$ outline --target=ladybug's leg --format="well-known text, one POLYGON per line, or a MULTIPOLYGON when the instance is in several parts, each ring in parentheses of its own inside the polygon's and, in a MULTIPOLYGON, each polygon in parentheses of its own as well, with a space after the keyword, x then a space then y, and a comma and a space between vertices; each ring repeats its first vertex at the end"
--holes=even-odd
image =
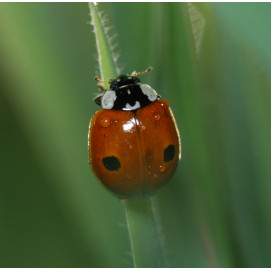
POLYGON ((136 71, 132 72, 131 76, 133 77, 137 77, 137 76, 145 74, 152 71, 153 69, 154 68, 150 67, 144 72, 138 73, 136 71))
POLYGON ((101 83, 96 84, 98 85, 98 91, 102 91, 100 92, 105 91, 104 87, 105 86, 101 83))

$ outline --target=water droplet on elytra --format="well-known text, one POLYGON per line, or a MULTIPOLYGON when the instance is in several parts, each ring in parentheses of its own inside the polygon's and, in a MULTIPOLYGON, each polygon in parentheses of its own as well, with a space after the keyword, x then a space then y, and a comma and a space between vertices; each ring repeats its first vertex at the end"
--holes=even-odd
POLYGON ((158 120, 156 121, 160 120, 161 116, 157 113, 155 114, 153 115, 155 116, 153 116, 155 120, 158 120))
POLYGON ((143 132, 146 128, 146 126, 142 125, 140 127, 141 132, 142 130, 143 132))
POLYGON ((105 128, 107 128, 111 125, 111 121, 110 118, 106 117, 102 117, 100 120, 100 125, 105 128))
POLYGON ((159 167, 159 171, 162 172, 166 171, 165 170, 165 166, 164 165, 160 165, 159 167))

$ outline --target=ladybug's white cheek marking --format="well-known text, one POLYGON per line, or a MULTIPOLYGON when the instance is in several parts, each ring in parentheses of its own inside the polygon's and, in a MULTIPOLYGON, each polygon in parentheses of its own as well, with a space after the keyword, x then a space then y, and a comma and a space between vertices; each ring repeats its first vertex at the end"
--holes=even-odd
POLYGON ((156 91, 149 86, 150 85, 145 84, 141 84, 140 87, 142 91, 142 93, 146 95, 150 101, 153 101, 157 100, 158 95, 157 95, 156 91))
POLYGON ((138 101, 137 100, 134 106, 132 106, 128 103, 126 103, 125 108, 122 109, 125 110, 134 110, 140 108, 140 102, 138 101))
POLYGON ((102 108, 108 109, 112 109, 114 105, 114 103, 117 97, 115 91, 105 91, 107 92, 103 95, 101 103, 102 108))

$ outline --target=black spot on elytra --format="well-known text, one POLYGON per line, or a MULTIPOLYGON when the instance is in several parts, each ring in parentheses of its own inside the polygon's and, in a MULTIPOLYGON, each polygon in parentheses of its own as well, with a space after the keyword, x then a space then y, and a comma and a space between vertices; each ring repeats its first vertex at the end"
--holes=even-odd
POLYGON ((109 156, 111 157, 107 157, 103 158, 102 162, 106 169, 113 171, 115 170, 117 171, 121 166, 120 161, 114 156, 109 156))
POLYGON ((167 146, 169 147, 165 148, 164 153, 164 160, 165 162, 169 162, 169 161, 173 160, 173 159, 175 155, 175 146, 173 145, 169 145, 167 146))

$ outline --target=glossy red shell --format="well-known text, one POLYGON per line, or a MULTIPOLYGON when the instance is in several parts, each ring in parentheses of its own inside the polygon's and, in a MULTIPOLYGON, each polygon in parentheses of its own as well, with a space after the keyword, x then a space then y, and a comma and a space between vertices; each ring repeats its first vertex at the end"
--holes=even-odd
POLYGON ((166 100, 159 100, 134 112, 105 109, 99 111, 95 113, 90 123, 89 134, 89 158, 93 171, 99 180, 112 192, 120 198, 138 198, 152 193, 164 186, 168 182, 175 171, 180 157, 180 140, 178 131, 175 120, 168 103, 166 100), (116 170, 108 170, 103 163, 104 157, 116 157, 120 163, 120 167, 116 170), (165 161, 164 153, 166 148, 173 145, 175 149, 174 157, 169 161, 165 161))

